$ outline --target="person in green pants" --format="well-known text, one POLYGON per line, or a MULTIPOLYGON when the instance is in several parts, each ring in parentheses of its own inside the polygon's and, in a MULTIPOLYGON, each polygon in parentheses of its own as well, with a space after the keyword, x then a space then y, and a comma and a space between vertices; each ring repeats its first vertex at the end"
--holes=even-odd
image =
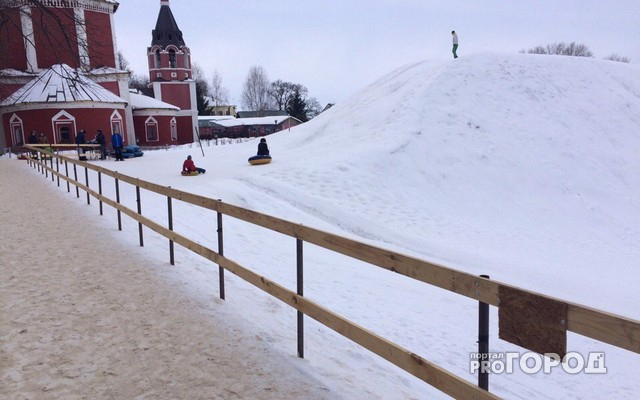
POLYGON ((453 47, 452 50, 453 56, 454 58, 458 58, 457 54, 458 42, 458 37, 455 31, 453 31, 451 32, 452 36, 453 47))

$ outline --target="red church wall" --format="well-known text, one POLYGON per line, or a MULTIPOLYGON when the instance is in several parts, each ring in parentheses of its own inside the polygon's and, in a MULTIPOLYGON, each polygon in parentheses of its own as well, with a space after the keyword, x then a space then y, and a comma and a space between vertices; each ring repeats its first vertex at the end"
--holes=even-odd
POLYGON ((161 89, 162 101, 169 103, 178 107, 183 110, 187 110, 191 109, 191 104, 190 87, 188 83, 181 84, 179 83, 173 83, 169 84, 162 84, 161 89))
POLYGON ((95 68, 104 66, 116 68, 110 16, 109 14, 86 10, 85 15, 89 56, 91 66, 95 68))
MULTIPOLYGON (((110 138, 111 130, 111 116, 114 110, 101 108, 92 108, 90 109, 63 109, 68 113, 75 118, 75 123, 71 125, 73 128, 70 132, 72 142, 79 130, 85 130, 87 134, 87 141, 94 139, 96 135, 97 130, 101 129, 107 138, 110 138)), ((54 143, 58 141, 54 138, 53 123, 52 119, 62 109, 42 109, 38 110, 32 110, 16 111, 15 113, 22 121, 25 142, 30 132, 35 130, 37 134, 44 133, 47 139, 47 143, 54 143)), ((2 122, 5 132, 7 132, 7 146, 13 146, 10 127, 10 120, 14 113, 10 112, 2 115, 2 122)), ((124 109, 119 109, 120 114, 124 117, 124 109)), ((126 126, 122 128, 126 133, 126 126)), ((122 121, 125 126, 127 121, 122 121)), ((122 134, 125 139, 127 134, 122 134)))
POLYGON ((192 123, 192 118, 189 116, 182 117, 176 117, 177 123, 178 143, 183 144, 188 143, 192 143, 194 135, 192 123))
POLYGON ((0 101, 2 101, 14 93, 24 85, 22 84, 0 84, 0 101))
POLYGON ((64 63, 74 68, 79 68, 79 64, 78 43, 75 28, 69 30, 69 27, 75 27, 75 21, 73 9, 65 8, 49 8, 45 13, 33 7, 32 16, 38 62, 38 68, 48 68, 55 64, 64 63))
POLYGON ((7 19, 0 24, 0 54, 3 54, 0 58, 0 69, 14 69, 22 71, 27 69, 27 62, 25 45, 21 29, 21 21, 18 9, 3 9, 3 18, 7 19))
POLYGON ((119 82, 113 81, 109 82, 99 82, 98 84, 104 88, 108 90, 118 96, 120 96, 120 91, 118 83, 119 82))

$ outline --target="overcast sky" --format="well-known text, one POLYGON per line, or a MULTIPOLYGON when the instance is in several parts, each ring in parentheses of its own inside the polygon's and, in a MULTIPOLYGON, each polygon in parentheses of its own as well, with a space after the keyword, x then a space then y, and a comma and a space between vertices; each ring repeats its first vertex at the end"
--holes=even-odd
MULTIPOLYGON (((436 1, 417 0, 171 0, 170 6, 192 55, 192 61, 200 66, 209 80, 216 69, 222 79, 222 84, 229 89, 232 104, 240 105, 242 87, 251 66, 258 65, 265 69, 271 81, 279 79, 305 85, 322 106, 329 102, 339 102, 383 75, 402 65, 427 59, 451 59, 451 30, 457 30, 460 42, 458 56, 487 52, 516 53, 521 50, 556 42, 585 43, 598 59, 614 54, 631 58, 633 64, 640 63, 640 0, 511 0, 436 1)), ((118 46, 136 74, 148 74, 146 52, 160 7, 160 0, 121 0, 115 19, 118 46)))

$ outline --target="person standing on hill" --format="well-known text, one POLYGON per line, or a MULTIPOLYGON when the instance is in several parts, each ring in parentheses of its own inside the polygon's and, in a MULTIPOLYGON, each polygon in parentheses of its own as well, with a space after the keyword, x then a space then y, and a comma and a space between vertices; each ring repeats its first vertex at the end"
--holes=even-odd
POLYGON ((457 55, 458 41, 458 36, 456 32, 454 31, 451 32, 452 36, 452 45, 453 43, 452 51, 454 59, 459 57, 457 55))
POLYGON ((124 161, 123 154, 122 155, 123 147, 123 139, 120 133, 116 132, 112 134, 111 139, 111 143, 115 153, 115 161, 124 161))

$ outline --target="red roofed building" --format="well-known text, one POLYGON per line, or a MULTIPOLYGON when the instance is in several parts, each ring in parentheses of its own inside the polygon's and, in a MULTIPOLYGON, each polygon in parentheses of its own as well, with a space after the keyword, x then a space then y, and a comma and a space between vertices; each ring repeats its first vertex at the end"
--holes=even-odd
POLYGON ((122 133, 126 144, 156 145, 188 143, 193 141, 197 122, 197 109, 195 97, 195 83, 191 78, 191 57, 170 9, 168 0, 161 0, 159 16, 148 53, 153 98, 129 92, 130 72, 117 69, 117 53, 114 29, 114 16, 119 4, 113 0, 91 0, 73 1, 41 0, 39 6, 25 0, 13 0, 3 5, 3 21, 0 25, 0 133, 0 147, 14 147, 24 144, 30 132, 43 133, 46 142, 55 144, 72 143, 79 130, 85 130, 90 140, 100 128, 107 136, 116 132, 122 133))

